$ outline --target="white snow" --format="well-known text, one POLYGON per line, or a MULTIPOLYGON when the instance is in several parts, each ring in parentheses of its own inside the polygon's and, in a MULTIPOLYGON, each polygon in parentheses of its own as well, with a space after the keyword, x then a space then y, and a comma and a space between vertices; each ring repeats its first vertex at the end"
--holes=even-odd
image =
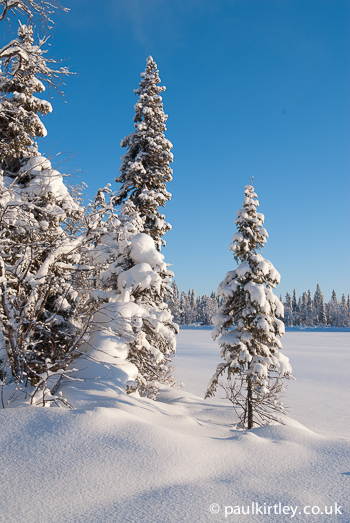
MULTIPOLYGON (((0 503, 0 520, 5 522, 121 522, 156 523, 234 521, 251 523, 296 521, 301 522, 349 522, 350 514, 348 501, 350 433, 348 374, 350 333, 286 332, 283 351, 291 360, 296 381, 289 384, 285 402, 291 409, 285 425, 265 427, 245 432, 236 428, 234 411, 220 392, 210 400, 202 400, 208 381, 220 359, 218 344, 212 340, 210 330, 181 329, 178 339, 178 355, 174 360, 177 379, 185 382, 185 389, 163 388, 158 402, 123 393, 124 382, 132 379, 133 366, 122 358, 117 369, 112 364, 122 355, 122 347, 111 347, 107 326, 103 332, 97 332, 87 358, 74 362, 80 381, 67 382, 61 392, 77 409, 29 407, 8 408, 0 412, 1 426, 0 440, 2 481, 0 503), (230 515, 230 507, 251 506, 255 503, 260 507, 278 505, 294 508, 283 514, 238 516, 230 515), (342 514, 335 516, 303 515, 305 506, 334 506, 336 502, 342 514), (211 513, 209 507, 218 503, 218 514, 211 513)), ((126 310, 126 317, 134 312, 126 310)))
POLYGON ((130 241, 131 245, 130 257, 131 256, 135 263, 148 263, 153 269, 157 266, 165 268, 164 259, 163 255, 156 251, 154 242, 152 238, 147 234, 143 233, 136 234, 130 241))
POLYGON ((248 260, 244 260, 237 268, 236 271, 236 275, 240 278, 244 278, 246 274, 251 274, 252 271, 249 264, 248 260))
POLYGON ((161 283, 161 279, 159 275, 152 270, 151 266, 147 263, 139 263, 126 271, 122 272, 119 277, 118 283, 118 287, 120 292, 127 291, 138 288, 143 290, 152 287, 157 288, 159 293, 161 283))
POLYGON ((249 282, 244 285, 244 289, 249 293, 251 301, 257 303, 260 307, 264 307, 266 300, 265 288, 262 284, 258 284, 251 281, 247 281, 249 282))

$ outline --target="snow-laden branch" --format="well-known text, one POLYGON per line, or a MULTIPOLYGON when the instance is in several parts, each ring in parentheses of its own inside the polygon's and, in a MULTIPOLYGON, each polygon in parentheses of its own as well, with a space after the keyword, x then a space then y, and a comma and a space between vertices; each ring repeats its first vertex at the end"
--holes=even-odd
POLYGON ((0 0, 0 22, 4 20, 10 22, 11 15, 15 17, 24 15, 26 18, 34 20, 45 29, 46 26, 49 30, 53 24, 51 17, 54 13, 61 10, 65 12, 69 12, 69 9, 64 7, 56 0, 49 0, 51 1, 43 0, 0 0))

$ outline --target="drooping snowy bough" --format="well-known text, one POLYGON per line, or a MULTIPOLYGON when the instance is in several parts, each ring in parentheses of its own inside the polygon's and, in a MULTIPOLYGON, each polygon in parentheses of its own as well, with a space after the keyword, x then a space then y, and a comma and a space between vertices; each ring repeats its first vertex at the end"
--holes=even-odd
POLYGON ((278 398, 283 389, 279 377, 291 377, 292 369, 288 358, 281 353, 282 346, 280 338, 284 333, 284 324, 279 318, 283 317, 283 306, 272 290, 280 282, 280 276, 270 261, 264 259, 259 252, 267 241, 268 233, 263 227, 264 215, 257 212, 259 201, 252 185, 245 186, 243 208, 239 210, 235 221, 238 231, 234 236, 229 248, 233 253, 238 266, 235 270, 228 272, 225 278, 218 287, 218 293, 222 298, 223 302, 214 320, 213 338, 218 340, 221 347, 221 356, 224 361, 218 365, 215 373, 208 386, 206 397, 212 396, 218 386, 220 377, 227 373, 228 381, 223 386, 228 397, 237 411, 243 426, 250 428, 278 419, 275 413, 284 413, 284 407, 278 398))
POLYGON ((116 203, 120 205, 130 199, 134 204, 141 217, 145 219, 144 224, 144 232, 150 235, 154 240, 158 250, 165 244, 163 237, 165 233, 171 229, 170 224, 165 221, 165 216, 159 212, 158 208, 165 206, 166 202, 170 200, 171 195, 166 188, 166 183, 172 180, 172 170, 169 164, 174 160, 171 152, 172 144, 165 137, 167 115, 164 114, 161 93, 165 90, 165 86, 159 86, 160 80, 156 64, 151 56, 147 59, 146 71, 141 74, 142 80, 135 92, 140 97, 135 106, 135 131, 122 140, 121 145, 127 148, 127 152, 122 158, 119 177, 115 180, 122 185, 117 194, 116 203))

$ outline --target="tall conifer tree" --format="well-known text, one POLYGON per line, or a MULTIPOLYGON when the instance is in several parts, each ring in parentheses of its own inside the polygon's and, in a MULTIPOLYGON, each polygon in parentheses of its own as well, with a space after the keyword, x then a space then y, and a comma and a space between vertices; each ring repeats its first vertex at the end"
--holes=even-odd
POLYGON ((172 171, 170 167, 173 157, 171 152, 172 145, 165 137, 167 115, 164 114, 161 93, 165 90, 165 86, 159 86, 160 80, 156 64, 151 56, 147 59, 146 70, 141 75, 141 82, 135 92, 139 97, 135 107, 135 131, 123 139, 120 145, 128 149, 122 158, 120 176, 116 178, 116 182, 122 184, 114 200, 115 204, 120 205, 130 201, 143 224, 139 234, 129 238, 130 246, 126 249, 125 270, 118 273, 118 288, 121 293, 120 299, 124 302, 132 301, 142 308, 142 320, 136 342, 130 344, 128 359, 136 365, 139 371, 136 387, 141 394, 155 398, 159 389, 159 383, 173 383, 171 361, 171 357, 175 350, 175 334, 179 328, 173 322, 172 314, 166 299, 170 290, 171 279, 173 275, 159 252, 153 252, 154 247, 159 251, 165 243, 163 236, 171 227, 157 208, 164 206, 171 197, 165 186, 172 178, 172 171), (140 269, 150 271, 147 286, 138 272, 140 269), (140 259, 137 253, 141 245, 146 250, 140 259))

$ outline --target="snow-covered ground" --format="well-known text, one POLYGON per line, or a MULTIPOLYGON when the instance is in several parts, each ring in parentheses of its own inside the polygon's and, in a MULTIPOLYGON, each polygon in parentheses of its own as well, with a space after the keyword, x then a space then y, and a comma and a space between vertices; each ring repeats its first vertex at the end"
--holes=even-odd
MULTIPOLYGON (((287 392, 284 402, 287 406, 289 416, 297 420, 313 431, 329 436, 350 437, 350 381, 347 369, 350 369, 350 332, 330 332, 321 329, 299 330, 290 329, 283 339, 283 351, 288 356, 293 367, 293 374, 297 380, 283 380, 287 387, 287 392)), ((210 377, 214 373, 216 365, 220 362, 218 344, 211 339, 210 330, 202 329, 195 330, 181 330, 178 340, 177 357, 175 361, 176 377, 184 382, 188 391, 203 397, 210 377)), ((219 399, 225 395, 218 390, 216 398, 219 399)))
POLYGON ((295 383, 290 381, 285 402, 291 408, 285 425, 258 428, 247 432, 236 429, 233 408, 218 396, 210 400, 202 399, 207 384, 219 360, 219 347, 211 339, 209 329, 183 329, 178 336, 178 355, 174 361, 177 379, 185 382, 185 389, 163 389, 158 402, 123 394, 121 385, 126 373, 110 366, 111 357, 104 356, 104 365, 86 361, 79 362, 79 374, 85 381, 65 384, 63 393, 77 409, 73 410, 33 407, 9 408, 0 412, 1 483, 0 522, 141 522, 150 523, 235 521, 248 523, 264 521, 349 522, 350 452, 349 395, 350 332, 288 332, 284 338, 284 349, 294 367, 295 383))

